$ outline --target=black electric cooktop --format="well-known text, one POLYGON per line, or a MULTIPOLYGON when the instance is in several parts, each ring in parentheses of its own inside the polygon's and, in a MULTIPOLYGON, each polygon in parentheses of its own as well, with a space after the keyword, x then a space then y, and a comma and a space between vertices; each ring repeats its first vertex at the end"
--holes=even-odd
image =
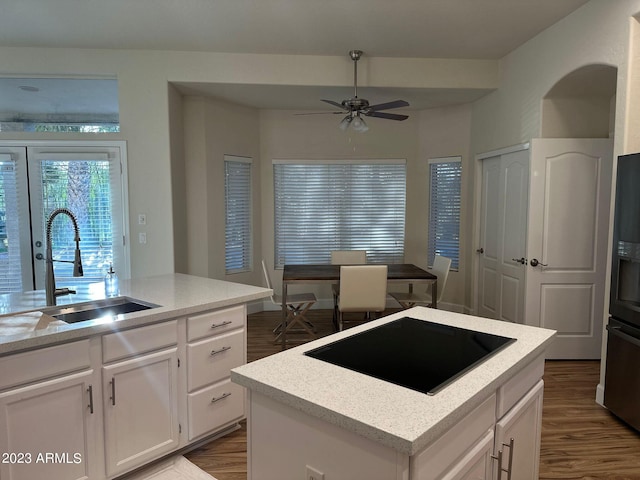
POLYGON ((492 355, 516 340, 514 339, 416 319, 405 317, 303 353, 308 356, 430 395, 432 395, 492 355))

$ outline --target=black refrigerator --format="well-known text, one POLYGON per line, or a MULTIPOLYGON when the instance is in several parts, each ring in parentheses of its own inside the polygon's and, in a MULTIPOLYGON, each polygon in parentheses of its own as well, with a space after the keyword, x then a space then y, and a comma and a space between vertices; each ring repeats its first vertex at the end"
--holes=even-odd
POLYGON ((610 307, 610 317, 607 327, 608 333, 604 404, 610 411, 635 429, 640 431, 640 153, 618 156, 613 243, 610 307))

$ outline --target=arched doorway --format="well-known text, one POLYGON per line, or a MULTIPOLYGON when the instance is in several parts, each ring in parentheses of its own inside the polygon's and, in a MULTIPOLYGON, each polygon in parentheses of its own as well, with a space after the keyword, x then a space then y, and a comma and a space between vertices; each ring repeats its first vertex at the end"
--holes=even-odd
POLYGON ((548 353, 549 358, 600 358, 602 339, 602 326, 605 316, 606 280, 611 193, 612 158, 617 72, 616 68, 604 65, 589 65, 569 73, 554 85, 543 99, 542 111, 541 138, 531 141, 529 215, 527 234, 527 251, 525 323, 555 329, 558 333, 548 353))

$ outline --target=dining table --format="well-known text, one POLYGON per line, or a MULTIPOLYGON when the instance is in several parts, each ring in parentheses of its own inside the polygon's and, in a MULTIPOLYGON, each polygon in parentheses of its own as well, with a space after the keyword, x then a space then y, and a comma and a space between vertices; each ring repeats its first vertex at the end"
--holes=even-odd
MULTIPOLYGON (((332 284, 339 283, 341 265, 331 264, 285 264, 283 268, 282 289, 282 305, 283 325, 281 338, 283 351, 286 347, 287 292, 289 285, 300 284, 319 284, 328 283, 332 284)), ((387 281, 391 284, 408 284, 409 292, 413 291, 414 284, 431 284, 432 307, 437 309, 437 276, 432 273, 413 264, 388 264, 387 281)))

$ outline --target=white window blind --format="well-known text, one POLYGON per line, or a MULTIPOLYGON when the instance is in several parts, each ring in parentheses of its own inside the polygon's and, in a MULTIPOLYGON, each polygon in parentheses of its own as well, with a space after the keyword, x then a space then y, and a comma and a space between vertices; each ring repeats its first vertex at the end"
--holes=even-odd
POLYGON ((19 203, 21 198, 18 194, 17 164, 10 154, 0 154, 0 294, 19 292, 25 290, 22 279, 19 213, 21 209, 19 203))
POLYGON ((250 271, 252 266, 252 195, 251 158, 225 156, 225 269, 227 274, 250 271))
POLYGON ((459 242, 461 194, 461 157, 450 157, 448 158, 434 159, 430 160, 429 230, 428 239, 428 264, 432 265, 436 254, 452 259, 451 269, 457 270, 459 265, 459 242))
POLYGON ((404 254, 405 207, 406 195, 406 166, 404 161, 370 161, 350 162, 312 161, 304 162, 274 161, 275 233, 275 265, 280 268, 285 264, 329 264, 332 250, 366 250, 368 263, 403 263, 404 254))

